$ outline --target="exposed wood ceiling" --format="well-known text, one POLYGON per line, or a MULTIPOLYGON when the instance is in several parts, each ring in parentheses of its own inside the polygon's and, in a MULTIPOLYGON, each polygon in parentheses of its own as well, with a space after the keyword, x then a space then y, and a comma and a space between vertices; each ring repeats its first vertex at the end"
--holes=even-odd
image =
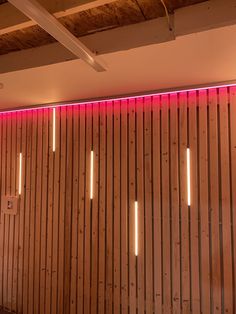
MULTIPOLYGON (((75 36, 80 37, 109 29, 137 23, 163 16, 166 14, 160 0, 118 0, 102 6, 63 17, 59 18, 60 22, 72 32, 75 36)), ((6 54, 12 52, 35 47, 41 46, 55 42, 56 40, 38 26, 34 25, 26 28, 5 34, 0 35, 0 55, 6 54)), ((166 4, 170 13, 179 8, 190 5, 206 1, 207 0, 165 0, 166 4)), ((6 2, 5 0, 0 0, 0 4, 6 2)))

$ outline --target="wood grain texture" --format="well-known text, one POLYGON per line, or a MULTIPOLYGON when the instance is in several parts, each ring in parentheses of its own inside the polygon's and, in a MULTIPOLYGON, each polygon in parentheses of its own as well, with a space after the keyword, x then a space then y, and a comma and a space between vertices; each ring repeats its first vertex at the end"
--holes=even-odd
MULTIPOLYGON (((161 1, 155 0, 119 0, 97 7, 65 16, 58 19, 69 31, 77 37, 81 37, 87 35, 115 28, 142 22, 148 20, 160 17, 165 16, 165 11, 161 1)), ((16 51, 43 46, 52 43, 56 41, 53 37, 46 32, 37 25, 35 25, 0 35, 0 55, 1 55, 16 51)), ((182 7, 206 1, 207 0, 166 0, 166 4, 170 13, 173 13, 174 10, 182 7)))
POLYGON ((190 177, 191 203, 189 207, 190 219, 190 256, 191 278, 191 305, 193 313, 200 313, 200 297, 199 278, 200 274, 199 263, 199 219, 198 188, 199 183, 198 172, 198 150, 197 119, 197 101, 196 92, 194 91, 189 93, 188 102, 188 144, 190 151, 190 177))
POLYGON ((53 121, 52 109, 32 110, 28 112, 6 113, 0 115, 0 151, 1 194, 19 195, 19 157, 22 152, 22 193, 19 197, 18 211, 16 216, 1 213, 0 230, 0 307, 21 314, 63 314, 184 313, 235 313, 235 257, 236 223, 235 207, 236 175, 235 153, 236 141, 235 127, 236 107, 236 88, 221 88, 159 96, 134 98, 83 105, 67 106, 56 109, 56 152, 52 150, 53 121), (187 203, 187 148, 190 148, 191 204, 187 203), (138 257, 135 253, 135 201, 138 201, 138 257), (94 153, 93 178, 91 183, 90 164, 92 149, 94 153), (90 200, 90 187, 92 183, 94 197, 90 200))
POLYGON ((225 312, 234 312, 233 309, 233 263, 232 230, 231 226, 232 224, 231 197, 230 192, 231 192, 230 181, 230 165, 229 142, 230 141, 229 134, 229 123, 228 100, 228 94, 226 88, 220 88, 219 91, 219 117, 220 127, 219 131, 220 135, 220 197, 221 195, 220 203, 220 213, 222 225, 222 242, 223 264, 223 301, 225 312))

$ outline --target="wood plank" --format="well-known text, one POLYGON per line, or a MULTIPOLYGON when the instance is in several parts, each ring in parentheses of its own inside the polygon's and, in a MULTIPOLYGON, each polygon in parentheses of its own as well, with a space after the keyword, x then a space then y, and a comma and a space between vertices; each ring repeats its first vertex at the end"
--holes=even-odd
POLYGON ((201 279, 200 285, 201 287, 201 310, 205 313, 210 313, 211 311, 210 271, 210 250, 209 227, 209 175, 208 177, 209 172, 208 165, 209 161, 208 156, 208 144, 207 103, 207 92, 207 90, 199 91, 199 194, 200 228, 200 247, 201 251, 200 253, 201 261, 200 259, 201 279))
POLYGON ((47 191, 47 223, 46 227, 47 232, 47 236, 46 259, 46 269, 45 296, 46 294, 45 301, 45 313, 51 313, 51 288, 52 266, 52 241, 53 219, 53 177, 54 173, 53 168, 54 156, 52 139, 53 131, 53 109, 50 109, 48 113, 49 124, 48 135, 49 139, 48 156, 48 166, 47 191))
POLYGON ((171 197, 170 201, 171 207, 171 243, 172 241, 171 249, 172 249, 171 253, 172 263, 171 267, 172 275, 172 301, 173 313, 180 313, 180 292, 181 294, 180 285, 180 230, 179 226, 180 218, 179 185, 179 165, 178 142, 179 138, 178 129, 177 94, 171 94, 170 97, 170 189, 171 197))
POLYGON ((41 208, 42 200, 42 180, 43 158, 43 110, 38 110, 38 118, 37 141, 37 159, 36 163, 37 171, 37 175, 36 179, 37 189, 35 204, 36 204, 35 211, 36 209, 35 218, 36 222, 35 227, 35 249, 34 280, 34 308, 33 312, 37 314, 39 313, 40 293, 40 272, 41 274, 40 268, 41 234, 41 220, 42 206, 41 208))
POLYGON ((161 97, 161 111, 162 109, 161 124, 162 129, 161 132, 161 140, 162 144, 161 151, 161 166, 162 174, 161 172, 162 180, 162 228, 163 250, 163 309, 164 313, 170 313, 171 309, 171 252, 170 217, 170 202, 169 197, 170 193, 169 170, 170 172, 169 165, 170 158, 169 145, 169 99, 166 95, 161 97))
POLYGON ((127 100, 122 100, 121 103, 121 153, 122 157, 121 162, 121 227, 122 225, 121 232, 121 314, 128 314, 128 221, 127 217, 128 213, 128 201, 127 203, 128 195, 128 180, 127 176, 128 170, 128 162, 127 164, 128 156, 128 139, 127 116, 127 100))
POLYGON ((23 268, 24 246, 24 237, 25 215, 25 194, 26 172, 26 151, 27 147, 26 118, 26 112, 22 112, 22 134, 21 141, 22 163, 22 184, 21 182, 22 189, 20 199, 19 209, 20 211, 20 221, 19 242, 19 253, 18 274, 18 285, 17 289, 18 293, 17 304, 18 311, 21 312, 23 311, 23 268))
POLYGON ((121 214, 121 186, 120 182, 121 176, 120 170, 121 154, 120 148, 121 144, 120 115, 120 101, 115 101, 114 104, 114 314, 120 314, 120 308, 121 296, 120 294, 121 290, 121 280, 120 282, 121 274, 121 267, 120 263, 121 249, 121 232, 120 234, 121 226, 121 220, 120 222, 121 214))
MULTIPOLYGON (((82 4, 80 0, 70 0, 65 3, 59 2, 48 3, 48 0, 44 0, 40 2, 43 7, 51 13, 57 18, 64 17, 68 15, 92 9, 96 9, 97 7, 111 3, 116 0, 82 0, 82 4)), ((1 34, 4 34, 18 30, 23 30, 23 29, 31 26, 36 25, 36 21, 30 20, 24 15, 10 4, 6 3, 4 6, 4 10, 0 10, 0 19, 1 23, 0 24, 1 34)))
POLYGON ((40 245, 41 243, 40 252, 40 295, 39 314, 45 314, 45 299, 46 277, 46 259, 47 237, 47 194, 48 172, 48 168, 49 162, 48 158, 49 150, 49 141, 48 137, 49 127, 48 123, 49 115, 49 110, 44 108, 43 113, 43 148, 42 146, 43 151, 42 162, 43 162, 42 167, 42 194, 41 205, 42 209, 41 216, 41 238, 40 245))
POLYGON ((113 104, 110 100, 106 104, 106 114, 107 132, 106 136, 107 146, 107 155, 106 166, 107 170, 106 177, 106 296, 105 294, 106 302, 106 306, 105 308, 107 313, 112 313, 113 311, 113 250, 113 104))
POLYGON ((153 212, 154 228, 153 232, 154 234, 154 266, 154 312, 161 313, 162 311, 162 299, 163 295, 162 282, 162 222, 161 196, 161 126, 160 97, 158 96, 155 97, 153 97, 152 109, 153 113, 153 119, 152 123, 153 131, 152 145, 153 155, 153 202, 154 214, 153 212))
MULTIPOLYGON (((231 176, 232 196, 232 209, 233 209, 235 208, 236 204, 236 154, 236 126, 235 122, 236 116, 236 87, 231 87, 229 91, 230 99, 229 103, 230 105, 229 109, 230 111, 230 145, 231 167, 231 176)), ((234 211, 235 210, 232 211, 233 215, 232 217, 233 233, 233 241, 234 247, 233 245, 234 266, 233 264, 234 270, 234 284, 236 281, 236 271, 235 273, 236 265, 236 244, 235 246, 236 240, 236 215, 234 211)), ((236 300, 236 290, 234 286, 234 292, 233 299, 236 300)), ((234 312, 235 310, 235 304, 234 302, 234 312)))
MULTIPOLYGON (((13 280, 13 284, 12 303, 12 307, 13 311, 17 312, 18 311, 17 304, 17 293, 18 279, 19 281, 18 274, 19 252, 19 242, 20 220, 20 215, 19 211, 20 199, 18 202, 18 210, 17 214, 15 218, 15 224, 14 245, 14 249, 13 280)), ((17 113, 16 116, 16 147, 15 158, 16 166, 15 164, 16 170, 15 192, 15 193, 18 197, 19 195, 19 159, 21 148, 21 127, 22 129, 21 120, 21 113, 17 113)))
MULTIPOLYGON (((3 302, 3 271, 4 273, 3 266, 4 246, 4 215, 1 209, 0 218, 0 303, 2 306, 3 302)), ((4 117, 2 114, 0 117, 0 147, 1 151, 0 158, 0 173, 1 191, 1 195, 4 193, 3 176, 5 170, 4 169, 3 163, 4 159, 3 142, 3 121, 4 117)), ((1 204, 1 199, 0 202, 1 204)))
POLYGON ((92 244, 91 249, 92 253, 91 258, 91 313, 97 313, 97 305, 98 299, 97 295, 98 289, 98 219, 99 209, 98 205, 99 199, 99 104, 93 104, 93 132, 92 136, 93 146, 93 188, 92 213, 92 227, 91 225, 92 231, 92 244))
POLYGON ((84 248, 84 242, 85 232, 84 228, 85 216, 85 194, 86 172, 85 163, 86 159, 85 138, 85 113, 86 111, 85 106, 81 105, 79 115, 79 138, 80 142, 79 147, 79 193, 78 197, 79 201, 79 223, 78 227, 79 231, 78 238, 78 269, 77 302, 77 309, 78 313, 84 313, 84 253, 85 255, 84 248))
POLYGON ((128 157, 129 155, 128 163, 128 167, 129 171, 128 174, 129 178, 128 187, 129 194, 128 203, 129 207, 128 208, 128 219, 129 241, 129 311, 131 314, 136 313, 136 306, 137 308, 136 299, 136 275, 137 259, 135 255, 135 214, 136 188, 136 161, 135 157, 136 145, 136 132, 135 109, 135 99, 130 99, 128 103, 128 113, 129 117, 128 124, 129 129, 128 138, 128 157))
POLYGON ((222 282, 221 281, 221 271, 220 228, 219 203, 219 146, 218 142, 219 134, 218 116, 217 109, 217 90, 212 88, 209 92, 209 157, 210 193, 210 214, 211 236, 211 256, 212 282, 212 309, 214 313, 221 313, 222 311, 223 305, 221 301, 222 300, 221 289, 222 282))
POLYGON ((37 125, 37 111, 32 111, 32 141, 31 158, 30 177, 31 175, 30 190, 30 208, 29 231, 29 280, 28 303, 28 312, 33 314, 34 300, 34 266, 35 254, 34 256, 35 250, 35 219, 36 205, 35 201, 36 195, 36 171, 37 143, 37 136, 38 132, 37 125))
POLYGON ((60 198, 60 161, 61 145, 60 141, 61 123, 61 119, 60 110, 58 107, 55 111, 55 123, 56 129, 55 131, 56 149, 54 153, 54 186, 53 209, 53 236, 52 259, 52 301, 51 314, 57 314, 58 304, 57 305, 58 291, 58 278, 59 274, 58 267, 58 262, 59 264, 58 258, 59 254, 58 250, 59 244, 59 222, 60 202, 59 204, 60 198))
POLYGON ((72 133, 73 135, 72 122, 72 106, 67 107, 66 138, 67 143, 66 150, 67 154, 66 155, 66 191, 65 214, 65 232, 64 263, 64 313, 70 313, 70 290, 71 268, 71 240, 72 210, 72 190, 73 158, 73 140, 72 133))
POLYGON ((67 146, 66 139, 66 108, 62 107, 60 110, 61 121, 60 146, 61 150, 60 151, 60 198, 59 203, 60 201, 59 216, 59 228, 58 262, 58 303, 57 308, 58 314, 64 314, 64 260, 65 240, 64 235, 65 237, 65 212, 66 190, 66 144, 67 146))
POLYGON ((106 253, 105 235, 106 223, 106 109, 105 104, 106 103, 102 102, 99 109, 100 113, 99 122, 100 139, 99 158, 99 172, 100 176, 99 181, 99 264, 98 268, 99 268, 98 274, 99 278, 98 295, 98 313, 103 314, 105 311, 105 269, 106 263, 105 265, 106 253))
MULTIPOLYGON (((7 135, 6 126, 7 116, 8 115, 4 114, 2 122, 2 175, 1 179, 2 195, 6 195, 6 154, 7 150, 6 141, 7 135)), ((1 275, 2 281, 2 291, 1 295, 2 299, 2 306, 4 306, 6 290, 6 280, 5 275, 6 277, 6 272, 4 267, 5 263, 5 255, 6 257, 5 250, 5 215, 3 212, 1 217, 2 227, 2 232, 1 236, 2 242, 1 266, 2 276, 1 275)))
MULTIPOLYGON (((5 226, 4 233, 4 274, 3 278, 4 282, 3 301, 4 308, 6 309, 10 308, 10 303, 8 297, 8 283, 9 285, 8 278, 8 273, 10 268, 8 268, 9 260, 9 244, 10 230, 9 232, 10 226, 10 216, 8 215, 4 215, 4 222, 5 226)), ((6 116, 6 170, 6 188, 5 186, 6 195, 9 195, 11 192, 11 140, 12 142, 11 133, 11 113, 7 113, 6 116)))
POLYGON ((30 226, 30 210, 31 202, 30 204, 31 184, 31 172, 32 150, 32 111, 28 111, 26 116, 27 124, 26 135, 27 139, 26 154, 26 170, 25 174, 26 178, 25 197, 25 214, 24 237, 24 250, 23 273, 23 313, 29 313, 28 308, 29 302, 28 304, 29 284, 29 254, 30 256, 29 248, 30 242, 29 244, 30 226))
POLYGON ((189 233, 189 212, 187 202, 187 161, 186 157, 187 143, 187 94, 183 92, 179 96, 179 139, 180 177, 180 205, 181 213, 180 211, 181 221, 181 283, 182 301, 181 299, 182 312, 186 314, 190 312, 190 258, 189 233))
POLYGON ((146 277, 146 312, 151 313, 153 312, 153 249, 153 213, 152 190, 152 138, 151 115, 151 97, 146 97, 144 100, 144 170, 144 184, 145 202, 144 201, 145 208, 145 239, 146 243, 145 247, 146 261, 146 267, 145 271, 146 277))
POLYGON ((90 293, 91 281, 91 269, 90 265, 91 253, 91 211, 90 188, 90 169, 91 161, 92 139, 92 104, 86 105, 86 151, 86 170, 85 177, 86 175, 85 195, 85 244, 84 259, 85 257, 84 264, 84 313, 90 313, 91 305, 91 297, 90 293))
POLYGON ((199 265, 199 222, 198 224, 199 218, 198 189, 198 153, 197 140, 198 142, 197 133, 197 106, 196 91, 190 92, 188 96, 189 122, 188 130, 190 155, 190 192, 191 196, 190 215, 190 237, 191 275, 191 302, 192 310, 195 314, 200 313, 200 302, 199 265))
POLYGON ((71 275, 70 292, 71 290, 70 297, 70 313, 75 314, 77 309, 77 285, 78 275, 77 271, 78 269, 77 265, 78 261, 78 221, 79 207, 78 202, 79 180, 79 107, 75 106, 72 113, 73 119, 73 174, 73 178, 72 189, 73 187, 72 196, 73 194, 72 203, 72 224, 71 253, 71 275))
POLYGON ((224 311, 231 313, 233 312, 233 279, 232 250, 231 217, 230 182, 229 147, 229 132, 228 109, 228 94, 226 88, 220 88, 219 91, 219 105, 220 127, 220 162, 221 168, 220 179, 220 190, 221 200, 220 204, 221 208, 222 230, 223 261, 223 286, 224 288, 223 293, 224 311))
MULTIPOLYGON (((9 306, 8 309, 13 310, 13 274, 14 268, 13 270, 14 256, 14 250, 15 228, 15 215, 9 215, 9 251, 8 272, 8 302, 9 306)), ((12 112, 11 119, 11 163, 10 168, 11 166, 10 187, 10 194, 12 195, 16 195, 15 187, 17 186, 15 185, 16 179, 16 115, 12 112)))
POLYGON ((136 149, 137 155, 136 173, 137 179, 137 191, 138 213, 138 247, 137 270, 137 292, 138 302, 137 300, 138 313, 145 313, 145 232, 144 199, 144 144, 143 127, 144 123, 143 118, 144 102, 143 98, 138 98, 136 103, 137 125, 137 151, 136 149))

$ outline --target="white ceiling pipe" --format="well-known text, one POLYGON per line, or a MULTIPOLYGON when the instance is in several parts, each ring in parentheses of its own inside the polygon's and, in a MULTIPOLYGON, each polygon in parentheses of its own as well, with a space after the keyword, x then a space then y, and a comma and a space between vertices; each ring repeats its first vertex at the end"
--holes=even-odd
POLYGON ((33 20, 42 28, 52 36, 59 42, 75 55, 80 58, 87 63, 98 72, 101 72, 106 70, 105 68, 93 53, 77 38, 70 32, 52 15, 35 0, 9 0, 10 3, 31 19, 33 20))

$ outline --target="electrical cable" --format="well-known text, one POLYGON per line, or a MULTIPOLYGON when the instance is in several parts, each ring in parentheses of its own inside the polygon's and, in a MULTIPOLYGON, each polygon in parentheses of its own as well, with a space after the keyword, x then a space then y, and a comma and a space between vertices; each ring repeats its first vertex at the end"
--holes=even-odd
POLYGON ((164 8, 166 16, 168 22, 169 30, 172 31, 171 22, 170 21, 170 17, 167 6, 166 5, 164 1, 165 0, 160 0, 164 8))

